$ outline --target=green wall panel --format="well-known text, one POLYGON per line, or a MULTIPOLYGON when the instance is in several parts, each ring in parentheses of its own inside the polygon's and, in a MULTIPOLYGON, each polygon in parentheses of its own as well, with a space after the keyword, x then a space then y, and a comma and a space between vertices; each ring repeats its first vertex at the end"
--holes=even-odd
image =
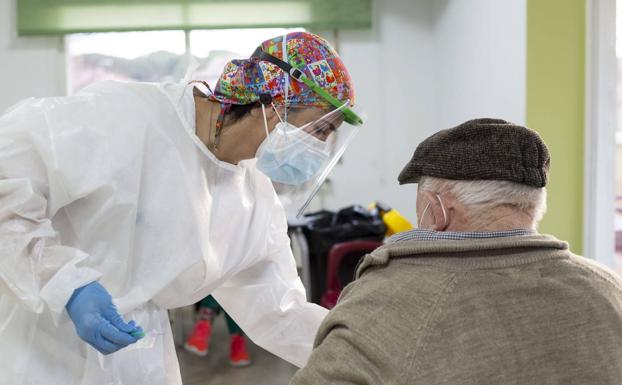
POLYGON ((586 4, 584 0, 527 0, 527 109, 526 113, 527 125, 541 133, 552 154, 550 183, 548 189, 548 212, 541 224, 540 229, 541 233, 549 233, 569 242, 572 250, 578 253, 582 252, 584 154, 584 109, 586 4))

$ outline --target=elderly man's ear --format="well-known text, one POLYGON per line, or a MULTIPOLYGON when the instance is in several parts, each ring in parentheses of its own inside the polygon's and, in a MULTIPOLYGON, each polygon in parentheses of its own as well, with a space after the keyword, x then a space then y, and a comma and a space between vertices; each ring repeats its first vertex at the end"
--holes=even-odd
POLYGON ((422 228, 429 229, 436 231, 444 231, 448 228, 451 221, 450 215, 453 211, 449 205, 450 203, 440 198, 438 194, 427 191, 422 191, 423 197, 423 208, 429 204, 427 211, 420 219, 420 225, 422 228))

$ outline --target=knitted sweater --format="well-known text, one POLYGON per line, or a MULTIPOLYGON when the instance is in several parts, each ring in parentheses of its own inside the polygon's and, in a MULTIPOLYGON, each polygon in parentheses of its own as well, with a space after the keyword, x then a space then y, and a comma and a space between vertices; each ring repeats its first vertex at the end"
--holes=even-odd
POLYGON ((344 289, 339 302, 323 322, 316 337, 315 348, 306 367, 297 372, 291 385, 346 384, 507 385, 563 384, 568 385, 605 385, 622 384, 622 282, 618 276, 592 261, 571 253, 566 243, 544 234, 490 239, 429 241, 417 240, 387 244, 364 258, 357 271, 357 279, 344 289))

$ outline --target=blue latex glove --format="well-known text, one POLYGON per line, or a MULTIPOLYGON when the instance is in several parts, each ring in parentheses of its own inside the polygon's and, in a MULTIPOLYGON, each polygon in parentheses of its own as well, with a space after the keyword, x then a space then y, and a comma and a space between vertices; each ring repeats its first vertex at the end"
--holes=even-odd
POLYGON ((92 282, 80 288, 76 289, 66 306, 67 311, 75 326, 78 336, 103 354, 109 354, 117 351, 137 341, 143 333, 142 329, 132 321, 128 324, 124 322, 113 303, 112 298, 105 288, 97 282, 92 282))

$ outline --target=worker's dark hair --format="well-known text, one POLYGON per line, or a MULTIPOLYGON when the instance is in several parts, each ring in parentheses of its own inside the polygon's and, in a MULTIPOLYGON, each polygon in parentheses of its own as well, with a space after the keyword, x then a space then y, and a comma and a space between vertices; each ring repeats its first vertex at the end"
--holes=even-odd
POLYGON ((241 119, 245 116, 250 113, 252 109, 260 107, 262 105, 269 106, 272 102, 272 97, 270 93, 264 93, 259 95, 259 101, 252 103, 244 105, 230 105, 226 118, 231 124, 241 119))
POLYGON ((250 104, 242 105, 231 105, 228 112, 225 116, 226 121, 229 123, 234 123, 245 117, 252 109, 260 107, 260 103, 256 102, 250 104))
MULTIPOLYGON (((234 123, 238 121, 248 115, 253 108, 261 107, 259 102, 255 102, 250 104, 242 105, 231 105, 228 111, 225 116, 227 123, 234 123)), ((203 98, 207 98, 206 94, 196 87, 193 87, 193 94, 203 98)), ((202 83, 205 84, 207 87, 207 83, 202 83)))

